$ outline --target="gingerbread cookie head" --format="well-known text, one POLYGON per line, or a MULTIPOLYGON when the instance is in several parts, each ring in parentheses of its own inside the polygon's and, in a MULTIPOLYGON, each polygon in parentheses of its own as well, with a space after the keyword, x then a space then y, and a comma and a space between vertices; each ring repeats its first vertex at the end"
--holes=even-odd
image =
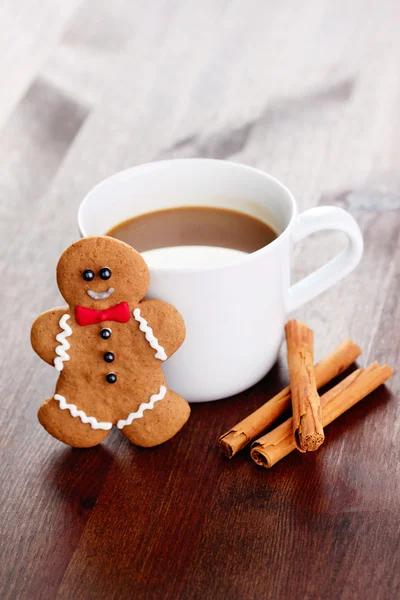
POLYGON ((70 307, 74 309, 78 306, 91 309, 104 310, 122 302, 132 305, 137 304, 146 294, 149 283, 149 273, 148 268, 144 260, 137 251, 127 244, 112 237, 86 237, 73 244, 62 254, 57 266, 57 281, 60 292, 70 307))

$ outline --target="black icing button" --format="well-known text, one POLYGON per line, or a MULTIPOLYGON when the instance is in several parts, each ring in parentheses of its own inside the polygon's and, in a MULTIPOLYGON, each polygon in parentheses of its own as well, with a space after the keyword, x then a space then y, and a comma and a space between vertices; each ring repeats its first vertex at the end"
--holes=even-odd
POLYGON ((110 338, 111 336, 111 329, 107 328, 103 328, 102 330, 101 328, 100 334, 101 338, 106 340, 110 338))
POLYGON ((112 384, 116 382, 117 378, 117 376, 113 373, 109 373, 106 375, 106 379, 108 383, 112 384))
POLYGON ((115 357, 113 353, 111 352, 105 352, 103 356, 105 362, 109 363, 113 362, 115 357))

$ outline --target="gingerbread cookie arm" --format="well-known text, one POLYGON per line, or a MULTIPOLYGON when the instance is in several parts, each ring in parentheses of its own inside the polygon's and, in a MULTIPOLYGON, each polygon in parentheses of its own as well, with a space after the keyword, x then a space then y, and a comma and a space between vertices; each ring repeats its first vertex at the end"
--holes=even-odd
POLYGON ((68 306, 62 308, 56 308, 45 312, 38 317, 33 324, 31 331, 31 343, 34 350, 40 357, 44 361, 61 371, 65 361, 69 359, 68 351, 70 346, 69 338, 72 332, 69 322, 68 306))
POLYGON ((179 312, 171 305, 160 300, 144 300, 139 304, 139 308, 133 311, 134 318, 139 322, 141 330, 146 334, 146 337, 156 351, 156 357, 165 360, 175 353, 182 344, 185 338, 186 330, 183 319, 179 312))

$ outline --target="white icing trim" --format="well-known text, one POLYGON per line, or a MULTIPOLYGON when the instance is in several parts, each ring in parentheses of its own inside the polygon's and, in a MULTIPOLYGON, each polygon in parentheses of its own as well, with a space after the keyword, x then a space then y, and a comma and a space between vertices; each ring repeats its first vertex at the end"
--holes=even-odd
POLYGON ((100 300, 107 299, 115 290, 114 288, 110 287, 107 291, 101 292, 96 292, 91 290, 87 290, 87 294, 93 299, 96 300, 100 300))
POLYGON ((167 360, 167 356, 165 351, 163 347, 159 344, 158 340, 154 335, 152 328, 148 324, 146 320, 141 316, 141 312, 139 308, 133 310, 133 315, 136 321, 140 322, 139 329, 145 334, 145 338, 151 347, 156 350, 155 358, 163 361, 167 360))
POLYGON ((58 356, 54 360, 54 366, 60 373, 63 369, 63 362, 71 360, 69 354, 68 356, 67 350, 69 350, 70 346, 69 342, 65 339, 72 334, 72 330, 66 321, 70 318, 70 314, 64 314, 61 318, 59 322, 59 326, 63 331, 56 336, 56 340, 61 344, 55 348, 55 352, 58 356))
POLYGON ((69 411, 72 417, 78 417, 83 424, 90 424, 91 428, 97 430, 109 430, 113 427, 111 422, 100 422, 94 417, 88 417, 84 411, 77 409, 76 405, 67 403, 65 397, 59 394, 55 394, 54 399, 59 402, 60 409, 69 411))
POLYGON ((153 409, 155 403, 161 400, 165 397, 167 390, 165 386, 161 384, 158 394, 153 394, 150 398, 149 402, 145 403, 142 403, 137 411, 128 415, 127 419, 124 420, 122 419, 118 421, 117 426, 121 430, 124 426, 131 425, 132 421, 143 417, 143 411, 153 409))

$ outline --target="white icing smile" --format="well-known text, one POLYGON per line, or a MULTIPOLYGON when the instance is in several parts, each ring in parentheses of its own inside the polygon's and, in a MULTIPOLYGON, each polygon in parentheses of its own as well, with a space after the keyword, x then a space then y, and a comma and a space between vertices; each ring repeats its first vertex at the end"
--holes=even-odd
POLYGON ((106 291, 102 292, 96 292, 91 290, 87 290, 87 294, 93 299, 96 300, 103 300, 108 298, 115 290, 114 288, 110 288, 106 291))

